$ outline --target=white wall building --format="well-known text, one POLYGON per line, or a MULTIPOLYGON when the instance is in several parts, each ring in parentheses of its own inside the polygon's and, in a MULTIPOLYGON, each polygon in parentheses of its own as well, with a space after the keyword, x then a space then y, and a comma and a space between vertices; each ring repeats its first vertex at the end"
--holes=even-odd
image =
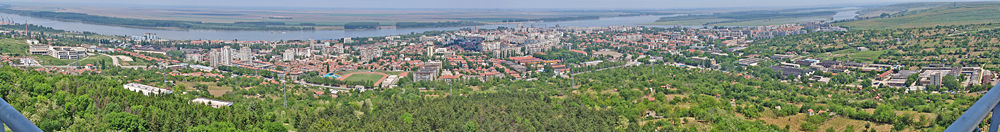
POLYGON ((172 90, 155 87, 136 83, 130 83, 123 85, 123 87, 128 90, 141 93, 148 96, 148 95, 153 94, 169 94, 173 92, 172 90))
POLYGON ((200 97, 192 100, 189 102, 203 104, 211 106, 215 108, 218 108, 226 106, 230 106, 234 103, 232 102, 224 101, 211 99, 205 98, 200 98, 200 97))
POLYGON ((210 50, 209 55, 209 59, 210 65, 214 67, 221 66, 230 66, 232 63, 233 58, 234 60, 234 55, 235 51, 231 48, 229 46, 225 46, 223 47, 218 49, 214 49, 210 50))
POLYGON ((84 58, 88 56, 87 52, 86 54, 87 49, 83 47, 74 47, 56 46, 52 46, 52 47, 49 53, 52 57, 60 59, 77 59, 84 58))
POLYGON ((253 58, 253 54, 252 50, 248 47, 242 47, 238 52, 236 59, 243 60, 252 60, 253 58))

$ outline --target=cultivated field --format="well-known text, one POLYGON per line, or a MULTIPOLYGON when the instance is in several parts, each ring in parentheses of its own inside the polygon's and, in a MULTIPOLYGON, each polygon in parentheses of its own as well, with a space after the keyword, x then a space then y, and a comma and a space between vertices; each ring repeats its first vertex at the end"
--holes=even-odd
POLYGON ((776 10, 763 10, 741 11, 707 14, 703 14, 674 17, 664 17, 651 24, 654 25, 693 25, 716 26, 751 26, 770 25, 796 23, 801 23, 825 20, 827 21, 839 11, 852 10, 854 9, 817 8, 819 9, 798 9, 776 10))
POLYGON ((939 26, 958 25, 994 23, 1000 23, 1000 3, 994 2, 983 2, 981 3, 967 3, 943 6, 933 8, 929 9, 905 12, 900 15, 891 15, 890 17, 876 18, 840 23, 837 25, 847 26, 853 29, 881 29, 904 28, 929 27, 939 26))

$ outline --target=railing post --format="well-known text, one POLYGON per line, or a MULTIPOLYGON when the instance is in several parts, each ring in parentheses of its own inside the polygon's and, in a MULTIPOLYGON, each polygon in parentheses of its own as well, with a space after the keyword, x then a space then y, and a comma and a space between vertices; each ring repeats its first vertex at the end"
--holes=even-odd
POLYGON ((997 132, 998 126, 1000 126, 1000 107, 995 107, 995 105, 992 111, 993 112, 991 116, 990 124, 989 128, 989 132, 997 132))
POLYGON ((949 132, 966 132, 977 131, 982 130, 981 124, 984 119, 988 116, 992 115, 991 122, 989 127, 991 132, 997 132, 997 127, 1000 127, 1000 108, 997 108, 997 105, 1000 104, 1000 84, 997 84, 984 94, 944 131, 949 132), (989 112, 996 112, 992 114, 989 112))
POLYGON ((1 123, 7 125, 12 131, 23 132, 41 132, 41 130, 29 120, 25 117, 8 103, 4 99, 0 98, 0 119, 1 123))

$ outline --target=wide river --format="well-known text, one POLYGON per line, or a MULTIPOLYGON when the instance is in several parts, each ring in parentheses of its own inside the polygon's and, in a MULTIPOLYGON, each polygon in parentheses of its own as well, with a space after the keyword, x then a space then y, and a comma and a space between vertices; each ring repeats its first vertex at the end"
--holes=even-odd
MULTIPOLYGON (((273 41, 275 40, 336 39, 348 37, 370 37, 400 35, 414 33, 421 33, 427 31, 443 31, 477 27, 484 29, 494 29, 498 27, 515 27, 519 24, 497 24, 478 26, 457 27, 423 28, 387 29, 355 30, 334 30, 312 31, 248 31, 226 30, 175 30, 155 29, 133 28, 75 22, 58 21, 54 20, 23 16, 11 14, 0 13, 0 17, 19 23, 28 23, 62 30, 92 32, 107 35, 137 36, 147 33, 154 33, 160 38, 174 40, 266 40, 273 41)), ((535 27, 553 27, 557 26, 570 27, 596 27, 641 25, 653 22, 662 17, 672 17, 681 15, 667 15, 665 16, 640 16, 618 17, 604 17, 599 19, 555 22, 542 22, 522 23, 519 25, 535 27)), ((833 16, 834 20, 854 19, 852 18, 857 15, 857 9, 851 10, 840 10, 837 14, 833 16)))
MULTIPOLYGON (((136 36, 146 33, 154 33, 160 38, 174 40, 267 40, 271 41, 276 40, 335 39, 350 37, 369 37, 399 35, 414 33, 421 33, 427 31, 438 31, 455 30, 463 28, 479 27, 485 29, 493 29, 499 27, 514 27, 519 24, 498 24, 478 26, 458 27, 426 28, 419 28, 356 30, 300 31, 245 31, 223 30, 173 30, 153 29, 133 28, 75 22, 58 21, 54 20, 23 16, 4 13, 0 13, 0 17, 12 20, 17 23, 28 23, 63 30, 92 32, 107 35, 113 35, 136 36)), ((556 22, 544 22, 522 23, 523 26, 546 27, 562 26, 571 27, 598 27, 622 25, 637 25, 654 22, 661 17, 670 17, 668 16, 631 16, 627 17, 609 17, 591 20, 566 21, 556 22)))

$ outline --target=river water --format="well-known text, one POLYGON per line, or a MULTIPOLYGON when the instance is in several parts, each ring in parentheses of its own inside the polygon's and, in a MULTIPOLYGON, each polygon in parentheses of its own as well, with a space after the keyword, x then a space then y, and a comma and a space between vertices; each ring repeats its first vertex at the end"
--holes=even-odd
MULTIPOLYGON (((74 22, 61 21, 31 17, 17 15, 4 13, 0 13, 0 17, 13 20, 16 23, 28 23, 63 30, 92 32, 100 34, 109 35, 137 36, 147 33, 154 33, 160 38, 174 40, 267 40, 272 41, 276 40, 335 39, 350 37, 369 37, 399 35, 414 33, 421 33, 427 31, 443 31, 477 27, 485 29, 493 29, 499 27, 515 27, 519 24, 498 24, 478 26, 456 27, 422 28, 386 29, 356 30, 301 31, 245 31, 223 30, 176 30, 154 29, 134 28, 74 22)), ((677 16, 679 15, 670 15, 668 16, 644 16, 612 17, 589 20, 566 21, 556 22, 543 22, 521 23, 523 26, 546 27, 562 26, 567 27, 597 27, 627 25, 637 25, 654 22, 661 17, 677 16)))
MULTIPOLYGON (((421 33, 427 31, 443 31, 477 27, 484 29, 494 29, 498 27, 515 27, 520 24, 497 24, 478 26, 454 27, 424 28, 384 29, 356 30, 335 30, 313 31, 247 31, 225 30, 176 30, 156 29, 134 28, 74 22, 61 21, 31 17, 17 15, 4 13, 0 13, 0 17, 14 21, 16 23, 28 23, 62 30, 90 32, 107 35, 139 36, 145 33, 154 33, 160 38, 174 40, 266 40, 270 41, 281 40, 296 40, 315 39, 319 40, 328 39, 338 39, 348 37, 370 37, 400 35, 414 33, 421 33)), ((623 26, 640 25, 653 22, 662 17, 673 17, 682 15, 668 15, 664 16, 639 16, 617 17, 606 17, 598 19, 554 22, 540 22, 522 23, 519 25, 537 27, 553 27, 557 26, 570 27, 592 27, 623 26)), ((857 10, 848 10, 846 11, 840 11, 832 17, 836 20, 852 19, 857 14, 857 10)))
POLYGON ((847 20, 856 19, 856 17, 860 15, 857 13, 861 10, 860 9, 854 8, 846 8, 848 9, 852 9, 854 10, 840 11, 836 13, 836 14, 832 16, 833 20, 834 21, 847 20))

